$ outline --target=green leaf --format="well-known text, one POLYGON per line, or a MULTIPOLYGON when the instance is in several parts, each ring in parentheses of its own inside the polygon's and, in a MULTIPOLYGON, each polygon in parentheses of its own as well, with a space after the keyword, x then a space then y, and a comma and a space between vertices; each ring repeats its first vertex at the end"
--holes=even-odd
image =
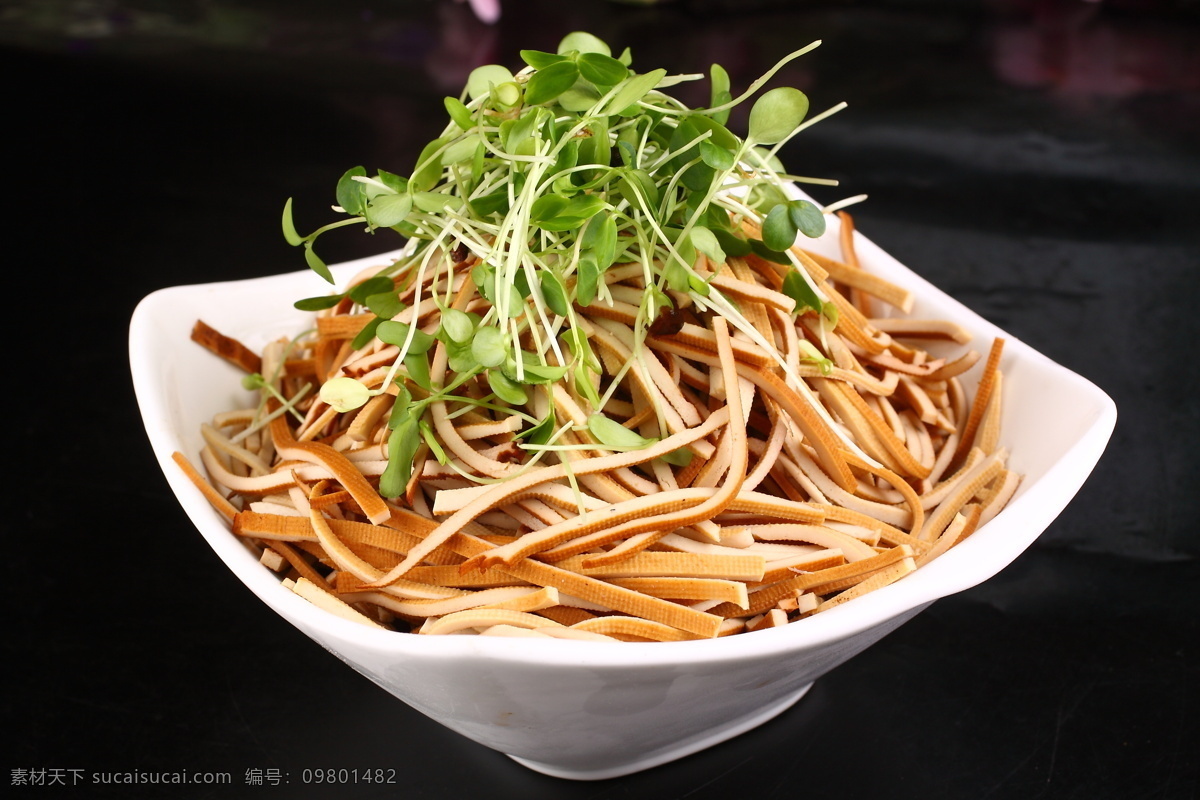
POLYGON ((596 266, 602 271, 606 269, 614 263, 617 250, 617 227, 614 218, 609 215, 592 216, 583 234, 580 247, 590 254, 595 261, 596 266))
POLYGON ((761 241, 757 239, 749 239, 748 242, 753 253, 766 260, 776 263, 791 266, 792 262, 787 253, 774 250, 768 247, 761 241))
POLYGON ((363 214, 372 226, 382 228, 391 228, 406 219, 412 208, 414 198, 409 193, 390 195, 381 195, 377 197, 364 209, 363 214))
POLYGON ((660 457, 662 461, 677 467, 687 467, 690 463, 694 455, 692 451, 686 448, 678 448, 660 457))
POLYGON ((292 246, 298 246, 304 242, 304 238, 299 235, 294 225, 292 210, 292 198, 289 197, 285 203, 282 216, 282 229, 285 240, 292 246))
MULTIPOLYGON (((710 107, 718 107, 732 101, 730 90, 730 79, 726 70, 720 65, 714 63, 710 69, 711 91, 711 98, 710 107)), ((713 119, 721 123, 727 122, 730 110, 726 109, 712 115, 713 119)))
POLYGON ((576 82, 573 86, 560 94, 557 99, 557 103, 565 110, 575 113, 582 113, 593 107, 601 98, 599 91, 589 83, 576 82))
POLYGON ((456 373, 470 373, 476 371, 479 366, 472 353, 470 342, 458 343, 449 341, 446 345, 449 369, 456 373))
POLYGON ((827 330, 832 330, 837 327, 840 315, 838 308, 833 302, 824 302, 821 307, 820 312, 822 319, 822 325, 827 330))
POLYGON ((403 361, 410 378, 422 388, 428 391, 432 390, 428 357, 428 353, 415 353, 410 351, 405 357, 403 361))
POLYGON ((609 129, 606 121, 602 119, 596 119, 589 124, 585 130, 589 135, 581 140, 579 152, 579 164, 594 164, 604 167, 608 167, 611 160, 611 143, 609 137, 609 129))
POLYGON ((488 383, 493 393, 501 400, 512 405, 523 405, 528 402, 528 395, 524 386, 506 377, 500 369, 488 369, 487 374, 488 383))
POLYGON ((449 144, 443 152, 441 158, 441 166, 455 164, 465 164, 472 161, 479 142, 474 136, 463 136, 456 141, 449 144))
POLYGON ((748 136, 755 142, 768 145, 778 143, 791 135, 807 114, 809 106, 808 98, 800 90, 789 87, 780 87, 766 92, 754 103, 749 116, 748 136))
POLYGON ((592 370, 586 361, 581 361, 575 367, 573 373, 574 387, 577 393, 587 401, 593 408, 598 406, 602 403, 596 387, 593 381, 593 375, 600 370, 592 370))
POLYGON ((449 463, 449 458, 434 432, 433 428, 426 419, 422 418, 418 424, 422 439, 429 448, 439 463, 443 465, 449 463))
POLYGON ((386 291, 394 291, 394 285, 391 279, 387 277, 376 275, 357 284, 348 291, 347 295, 358 304, 364 305, 367 298, 371 295, 386 291))
POLYGON ((769 149, 762 147, 752 147, 753 150, 758 160, 767 165, 769 169, 779 173, 785 173, 786 169, 777 155, 771 153, 769 149))
POLYGON ((658 188, 649 174, 645 170, 635 169, 633 170, 626 170, 624 175, 618 182, 618 187, 622 195, 628 199, 635 208, 643 210, 643 204, 649 205, 649 213, 653 213, 659 202, 658 188))
POLYGON ((817 238, 824 234, 826 227, 826 221, 824 213, 814 204, 806 200, 799 199, 788 202, 789 215, 796 228, 807 237, 817 238))
POLYGON ((563 145, 557 157, 554 165, 548 172, 552 175, 573 168, 578 163, 579 149, 579 139, 573 139, 563 145))
POLYGON ((574 51, 581 54, 592 53, 598 53, 607 56, 611 56, 611 50, 608 44, 594 35, 583 31, 576 31, 567 34, 560 42, 558 46, 558 53, 562 54, 574 51))
POLYGON ((475 334, 471 342, 471 352, 481 366, 490 368, 499 366, 504 363, 509 347, 503 333, 498 327, 481 327, 475 334))
POLYGON ((576 229, 607 206, 604 200, 597 195, 579 195, 568 200, 559 195, 550 194, 538 198, 531 207, 530 220, 547 231, 563 231, 576 229))
POLYGON ((522 362, 523 375, 518 376, 516 368, 516 361, 513 355, 508 355, 501 367, 505 376, 514 381, 526 384, 541 384, 552 383, 562 379, 567 371, 567 367, 543 364, 534 354, 524 351, 520 351, 522 362))
MULTIPOLYGON (((663 267, 663 275, 666 281, 668 288, 674 291, 686 292, 689 287, 689 274, 683 265, 676 258, 670 258, 663 267)), ((677 248, 681 257, 690 264, 694 263, 695 257, 695 250, 689 245, 677 248)))
POLYGON ((493 96, 496 103, 500 106, 506 108, 511 108, 517 106, 521 101, 523 92, 521 86, 514 81, 508 81, 495 86, 493 90, 493 96))
POLYGON ((495 295, 496 273, 495 268, 484 262, 480 262, 473 267, 470 274, 472 281, 481 295, 495 306, 495 295))
POLYGON ((727 149, 719 146, 708 140, 700 142, 699 153, 703 162, 714 170, 723 171, 732 169, 736 163, 734 154, 727 149))
POLYGON ((626 137, 629 133, 629 129, 624 129, 617 141, 617 148, 623 165, 627 167, 636 167, 637 145, 636 141, 626 137))
POLYGON ((370 391, 364 384, 352 378, 343 376, 333 378, 323 383, 318 393, 321 400, 336 409, 340 414, 359 408, 367 402, 371 396, 370 391))
POLYGON ((546 416, 535 425, 517 434, 515 438, 522 439, 527 439, 530 444, 542 445, 548 441, 554 432, 556 425, 556 420, 553 408, 550 408, 546 416))
POLYGON ((718 228, 711 230, 721 247, 728 257, 742 257, 752 252, 751 245, 746 239, 727 230, 718 228))
POLYGON ((392 429, 388 441, 388 464, 380 478, 379 489, 381 495, 388 498, 394 498, 402 495, 413 472, 413 459, 422 439, 419 426, 420 415, 413 412, 413 407, 410 403, 402 406, 398 398, 389 425, 392 429), (400 414, 394 413, 399 408, 400 414))
POLYGON ((669 149, 675 152, 671 162, 677 173, 682 171, 681 180, 687 188, 694 192, 707 192, 715 174, 713 169, 703 163, 688 165, 700 157, 699 150, 695 144, 687 146, 703 133, 691 118, 685 118, 675 129, 669 141, 669 149))
POLYGON ((500 126, 500 135, 503 148, 507 153, 528 155, 532 153, 534 148, 532 144, 526 148, 521 147, 537 135, 538 128, 545 113, 543 109, 530 109, 515 119, 503 121, 500 126))
POLYGON ((689 235, 689 239, 696 250, 704 254, 714 265, 724 263, 727 256, 715 234, 706 227, 698 225, 693 227, 689 235))
POLYGON ((296 301, 293 305, 298 310, 310 312, 331 308, 339 303, 345 296, 341 294, 334 294, 307 298, 296 301))
POLYGON ((527 64, 535 69, 542 69, 552 64, 564 61, 569 60, 567 56, 537 50, 527 49, 522 49, 519 53, 520 57, 527 64))
POLYGON ((397 393, 391 410, 389 414, 388 428, 394 430, 401 424, 406 416, 416 415, 420 416, 425 408, 414 403, 411 392, 402 384, 397 383, 397 393))
POLYGON ((642 449, 654 443, 657 440, 648 439, 618 423, 605 415, 597 413, 589 416, 587 424, 588 430, 599 443, 609 447, 625 450, 633 450, 642 449))
POLYGON ((307 265, 330 284, 334 283, 333 277, 325 262, 317 255, 313 249, 311 241, 304 241, 304 252, 307 265))
MULTIPOLYGON (((834 365, 831 359, 821 356, 818 351, 815 357, 803 357, 800 359, 802 363, 810 363, 817 367, 822 376, 828 376, 833 373, 834 365)), ((806 340, 801 340, 800 345, 811 344, 806 340)))
POLYGON ((575 297, 576 302, 585 307, 589 306, 597 294, 600 276, 602 271, 595 260, 591 257, 584 257, 579 261, 576 274, 575 297))
POLYGON ((523 268, 517 270, 514 275, 513 286, 520 296, 520 300, 528 299, 531 295, 531 291, 529 283, 529 276, 527 270, 523 268))
POLYGON ((466 86, 468 95, 472 99, 477 99, 489 94, 491 87, 514 81, 514 75, 506 68, 499 65, 492 64, 478 67, 472 70, 468 77, 466 86))
POLYGON ((742 141, 720 122, 709 116, 701 114, 692 114, 687 117, 687 121, 699 132, 710 132, 712 136, 707 140, 718 146, 733 152, 740 150, 742 141))
POLYGON ((786 205, 777 205, 767 215, 762 224, 762 231, 763 243, 772 250, 782 252, 786 251, 794 245, 797 233, 797 229, 786 205))
POLYGON ((562 61, 550 65, 536 72, 529 78, 525 88, 525 102, 530 105, 537 105, 551 101, 572 87, 579 76, 579 69, 572 61, 562 61))
POLYGON ((472 129, 475 125, 475 121, 470 110, 457 98, 448 96, 444 98, 444 105, 452 121, 460 128, 465 131, 472 129))
POLYGON ((510 206, 510 201, 507 189, 502 187, 489 194, 469 201, 470 208, 479 218, 486 218, 493 214, 506 214, 510 206))
POLYGON ((607 207, 607 203, 598 195, 581 194, 570 199, 566 205, 549 226, 545 224, 541 226, 547 230, 558 231, 575 229, 607 207))
POLYGON ((347 170, 339 180, 336 189, 337 204, 349 214, 356 216, 362 214, 365 207, 365 191, 364 184, 353 179, 357 177, 366 177, 366 169, 359 166, 347 170))
POLYGON ((598 86, 609 87, 617 84, 628 76, 629 71, 627 67, 617 60, 608 55, 596 52, 589 52, 580 54, 577 62, 579 72, 585 79, 598 86))
POLYGON ((408 191, 408 179, 402 176, 383 170, 379 170, 377 177, 380 182, 397 193, 404 193, 408 191))
POLYGON ((760 214, 766 216, 776 205, 785 205, 790 200, 776 185, 768 183, 759 183, 752 188, 747 198, 748 204, 760 214))
POLYGON ((650 72, 629 77, 605 107, 604 116, 618 114, 622 116, 633 116, 640 111, 634 104, 643 99, 650 91, 654 89, 666 74, 666 69, 657 69, 650 72))
POLYGON ((378 317, 369 321, 360 332, 356 335, 351 344, 352 349, 357 350, 362 348, 374 338, 377 328, 385 321, 378 317))
POLYGON ((530 207, 530 220, 539 224, 553 219, 561 214, 568 204, 567 198, 554 194, 548 194, 538 198, 530 207))
POLYGON ((806 308, 820 312, 822 305, 821 301, 807 281, 797 270, 793 269, 784 276, 781 291, 796 302, 796 307, 793 313, 799 314, 806 308))
MULTIPOLYGON (((410 325, 394 320, 384 320, 378 326, 375 334, 382 342, 403 348, 410 335, 410 325)), ((433 336, 418 329, 411 331, 412 339, 407 352, 419 354, 424 353, 429 350, 436 341, 433 336)))
POLYGON ((542 138, 553 143, 558 143, 559 137, 558 122, 556 118, 556 114, 548 109, 539 109, 537 110, 540 128, 538 135, 542 138))
POLYGON ((406 307, 400 300, 396 290, 390 290, 367 296, 362 303, 379 318, 390 319, 406 307))
POLYGON ((652 285, 644 292, 648 301, 647 307, 648 311, 647 318, 651 320, 655 319, 658 315, 659 311, 664 308, 672 308, 673 304, 669 296, 660 290, 657 285, 652 285))
POLYGON ((421 210, 431 214, 443 214, 448 210, 459 210, 463 204, 462 199, 455 195, 440 192, 420 191, 410 196, 414 204, 421 210))
POLYGON ((482 176, 487 159, 487 151, 482 139, 477 144, 472 156, 471 171, 471 182, 472 186, 477 185, 482 176))
POLYGON ((526 297, 521 294, 517 286, 513 284, 508 284, 504 288, 508 296, 506 315, 508 319, 513 319, 518 318, 525 314, 527 309, 525 301, 526 297))
POLYGON ((540 277, 540 287, 547 306, 551 311, 560 316, 567 317, 569 310, 569 303, 564 285, 557 275, 548 270, 542 270, 540 277))
MULTIPOLYGON (((697 224, 703 224, 711 230, 720 230, 733 231, 733 224, 729 212, 721 206, 708 202, 708 198, 701 198, 703 209, 697 218, 697 224)), ((690 201, 686 217, 696 212, 690 201)))
POLYGON ((442 309, 441 318, 441 328, 451 341, 461 343, 469 342, 475 330, 475 323, 469 314, 460 310, 452 308, 442 309))
POLYGON ((528 363, 524 365, 525 379, 526 383, 553 383, 562 379, 568 371, 568 366, 548 365, 534 362, 536 363, 528 363))
POLYGON ((431 141, 423 149, 417 160, 417 165, 410 181, 411 188, 415 191, 426 191, 433 188, 441 178, 442 170, 442 163, 440 155, 436 155, 447 142, 447 139, 438 138, 431 141))

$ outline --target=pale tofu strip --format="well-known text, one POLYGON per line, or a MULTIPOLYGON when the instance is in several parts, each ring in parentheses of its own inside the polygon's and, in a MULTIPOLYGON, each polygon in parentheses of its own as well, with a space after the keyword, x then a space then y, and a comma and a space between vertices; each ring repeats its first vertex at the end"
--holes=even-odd
POLYGON ((849 535, 825 526, 815 525, 777 523, 764 525, 747 526, 748 530, 758 539, 765 541, 781 541, 808 542, 824 548, 841 550, 847 561, 855 561, 872 558, 876 553, 874 548, 849 535))
POLYGON ((581 555, 572 557, 556 564, 558 569, 591 577, 602 577, 608 579, 620 577, 649 577, 716 578, 729 580, 752 581, 761 580, 766 568, 766 559, 760 555, 748 555, 741 553, 730 555, 720 555, 656 551, 643 551, 621 562, 597 566, 586 566, 587 556, 581 555))
POLYGON ((629 577, 608 579, 612 584, 661 598, 680 600, 696 600, 709 599, 735 603, 744 607, 748 606, 748 596, 745 582, 716 579, 665 577, 629 577))
MULTIPOLYGON (((567 476, 567 468, 561 464, 530 471, 496 484, 479 487, 482 491, 469 503, 440 524, 392 570, 376 584, 380 587, 403 575, 477 516, 493 508, 521 497, 525 491, 543 483, 561 480, 567 476)), ((729 412, 713 414, 699 426, 668 437, 642 450, 589 459, 570 465, 574 474, 605 472, 619 467, 642 463, 669 453, 716 430, 728 420, 729 412)))
POLYGON ((724 603, 709 609, 708 613, 726 617, 763 613, 785 597, 793 597, 801 593, 816 589, 824 585, 871 574, 903 560, 911 561, 912 551, 905 545, 876 554, 869 558, 825 569, 798 574, 749 593, 750 604, 748 610, 731 603, 724 603))
MULTIPOLYGON (((556 526, 486 553, 482 564, 490 564, 500 560, 510 564, 517 559, 526 557, 553 544, 560 544, 567 539, 605 529, 611 541, 630 540, 630 544, 623 544, 601 555, 593 556, 587 559, 595 565, 617 561, 647 545, 653 538, 630 539, 644 533, 660 536, 679 528, 710 520, 726 508, 740 490, 746 474, 748 454, 745 438, 745 418, 742 405, 741 390, 727 393, 726 405, 729 421, 725 431, 730 440, 732 455, 727 478, 719 488, 698 504, 687 505, 673 493, 661 493, 651 496, 653 502, 645 503, 646 498, 637 498, 615 506, 599 520, 577 521, 573 528, 563 527, 551 534, 556 526)), ((719 318, 714 321, 723 368, 727 375, 736 375, 736 366, 725 321, 719 318)))
POLYGON ((805 249, 805 254, 827 271, 830 279, 871 295, 897 308, 906 314, 911 312, 914 300, 911 292, 868 271, 819 254, 805 249))
POLYGON ((470 609, 502 609, 523 612, 530 612, 558 604, 559 600, 557 590, 553 588, 531 587, 498 587, 436 600, 402 600, 385 592, 373 591, 344 593, 342 597, 349 602, 367 601, 383 607, 396 614, 410 618, 421 618, 438 617, 470 609))

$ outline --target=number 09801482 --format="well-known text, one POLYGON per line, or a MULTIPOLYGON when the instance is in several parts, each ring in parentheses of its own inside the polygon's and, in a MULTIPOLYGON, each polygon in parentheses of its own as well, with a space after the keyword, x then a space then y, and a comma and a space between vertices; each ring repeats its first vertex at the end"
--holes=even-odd
POLYGON ((358 784, 362 783, 395 784, 397 776, 395 768, 354 769, 336 768, 302 769, 301 776, 302 782, 306 784, 358 784))

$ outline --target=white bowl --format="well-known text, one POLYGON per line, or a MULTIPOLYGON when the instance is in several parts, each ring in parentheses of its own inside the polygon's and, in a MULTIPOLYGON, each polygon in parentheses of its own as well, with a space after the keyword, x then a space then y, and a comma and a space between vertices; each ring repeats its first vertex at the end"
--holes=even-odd
MULTIPOLYGON (((631 773, 694 753, 763 723, 798 701, 814 680, 889 633, 937 599, 979 584, 1012 562, 1052 522, 1079 489, 1104 450, 1116 420, 1115 404, 1100 389, 975 315, 857 234, 857 249, 863 266, 911 289, 918 300, 913 314, 949 318, 973 332, 975 348, 985 354, 994 336, 1005 336, 1002 442, 1011 452, 1009 466, 1025 476, 1017 494, 1000 514, 963 543, 898 582, 830 610, 780 628, 712 640, 666 643, 622 644, 468 636, 425 636, 374 630, 324 612, 287 589, 228 528, 170 458, 175 450, 195 459, 201 447, 200 425, 216 412, 248 403, 236 370, 188 339, 197 318, 255 348, 276 337, 295 335, 306 326, 306 315, 291 308, 295 300, 330 288, 309 271, 244 281, 167 288, 150 294, 137 306, 129 328, 132 378, 148 437, 168 481, 193 523, 231 570, 268 606, 335 655, 414 708, 454 730, 545 774, 574 779, 600 779, 631 773)), ((385 255, 340 265, 334 270, 341 281, 372 264, 387 264, 385 255)), ((837 256, 836 219, 816 248, 837 256)), ((981 367, 965 378, 969 389, 981 367)))

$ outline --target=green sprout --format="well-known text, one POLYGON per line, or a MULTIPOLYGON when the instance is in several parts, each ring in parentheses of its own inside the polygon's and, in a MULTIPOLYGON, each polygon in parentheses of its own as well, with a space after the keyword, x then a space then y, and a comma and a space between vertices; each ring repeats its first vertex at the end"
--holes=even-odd
MULTIPOLYGON (((389 467, 380 484, 384 496, 397 496, 408 482, 419 445, 433 438, 421 417, 433 398, 478 402, 453 393, 468 380, 483 376, 492 394, 483 401, 515 414, 539 388, 565 379, 595 406, 586 430, 599 444, 635 449, 651 442, 604 416, 599 384, 600 367, 580 327, 577 311, 611 300, 605 274, 617 264, 640 265, 647 286, 634 327, 636 361, 650 325, 684 296, 700 310, 717 313, 758 343, 763 337, 710 282, 713 275, 701 265, 751 253, 790 266, 782 290, 796 301, 797 313, 816 312, 826 326, 835 314, 789 253, 798 238, 821 236, 829 209, 787 194, 787 182, 833 183, 786 174, 776 156, 780 147, 805 128, 844 107, 843 103, 810 118, 808 96, 791 86, 760 91, 783 66, 819 46, 818 41, 787 55, 736 97, 723 67, 710 67, 710 107, 690 108, 665 91, 677 83, 705 79, 703 75, 668 75, 663 68, 637 72, 628 49, 616 56, 607 43, 584 31, 564 36, 555 52, 521 50, 522 69, 487 64, 472 71, 460 96, 444 98, 447 122, 406 174, 352 167, 336 184, 336 208, 347 216, 302 236, 293 223, 291 199, 285 203, 281 225, 287 242, 303 249, 309 267, 332 284, 334 277, 313 248, 318 238, 340 227, 395 231, 407 241, 400 258, 375 277, 343 293, 300 300, 296 307, 316 311, 349 301, 375 317, 351 344, 363 348, 375 338, 401 351, 384 387, 373 391, 346 377, 326 382, 320 397, 337 409, 353 409, 394 383, 401 389, 390 418, 389 467), (435 286, 466 254, 476 261, 470 278, 492 307, 482 316, 449 308, 450 297, 438 298, 442 324, 431 334, 393 319, 405 309, 398 286, 435 286), (438 341, 446 348, 449 385, 430 386, 427 351, 438 341), (727 128, 730 110, 755 96, 744 137, 727 128), (743 220, 761 227, 761 239, 746 237, 743 220)), ((556 423, 550 418, 529 420, 538 433, 525 443, 538 448, 556 423)))

